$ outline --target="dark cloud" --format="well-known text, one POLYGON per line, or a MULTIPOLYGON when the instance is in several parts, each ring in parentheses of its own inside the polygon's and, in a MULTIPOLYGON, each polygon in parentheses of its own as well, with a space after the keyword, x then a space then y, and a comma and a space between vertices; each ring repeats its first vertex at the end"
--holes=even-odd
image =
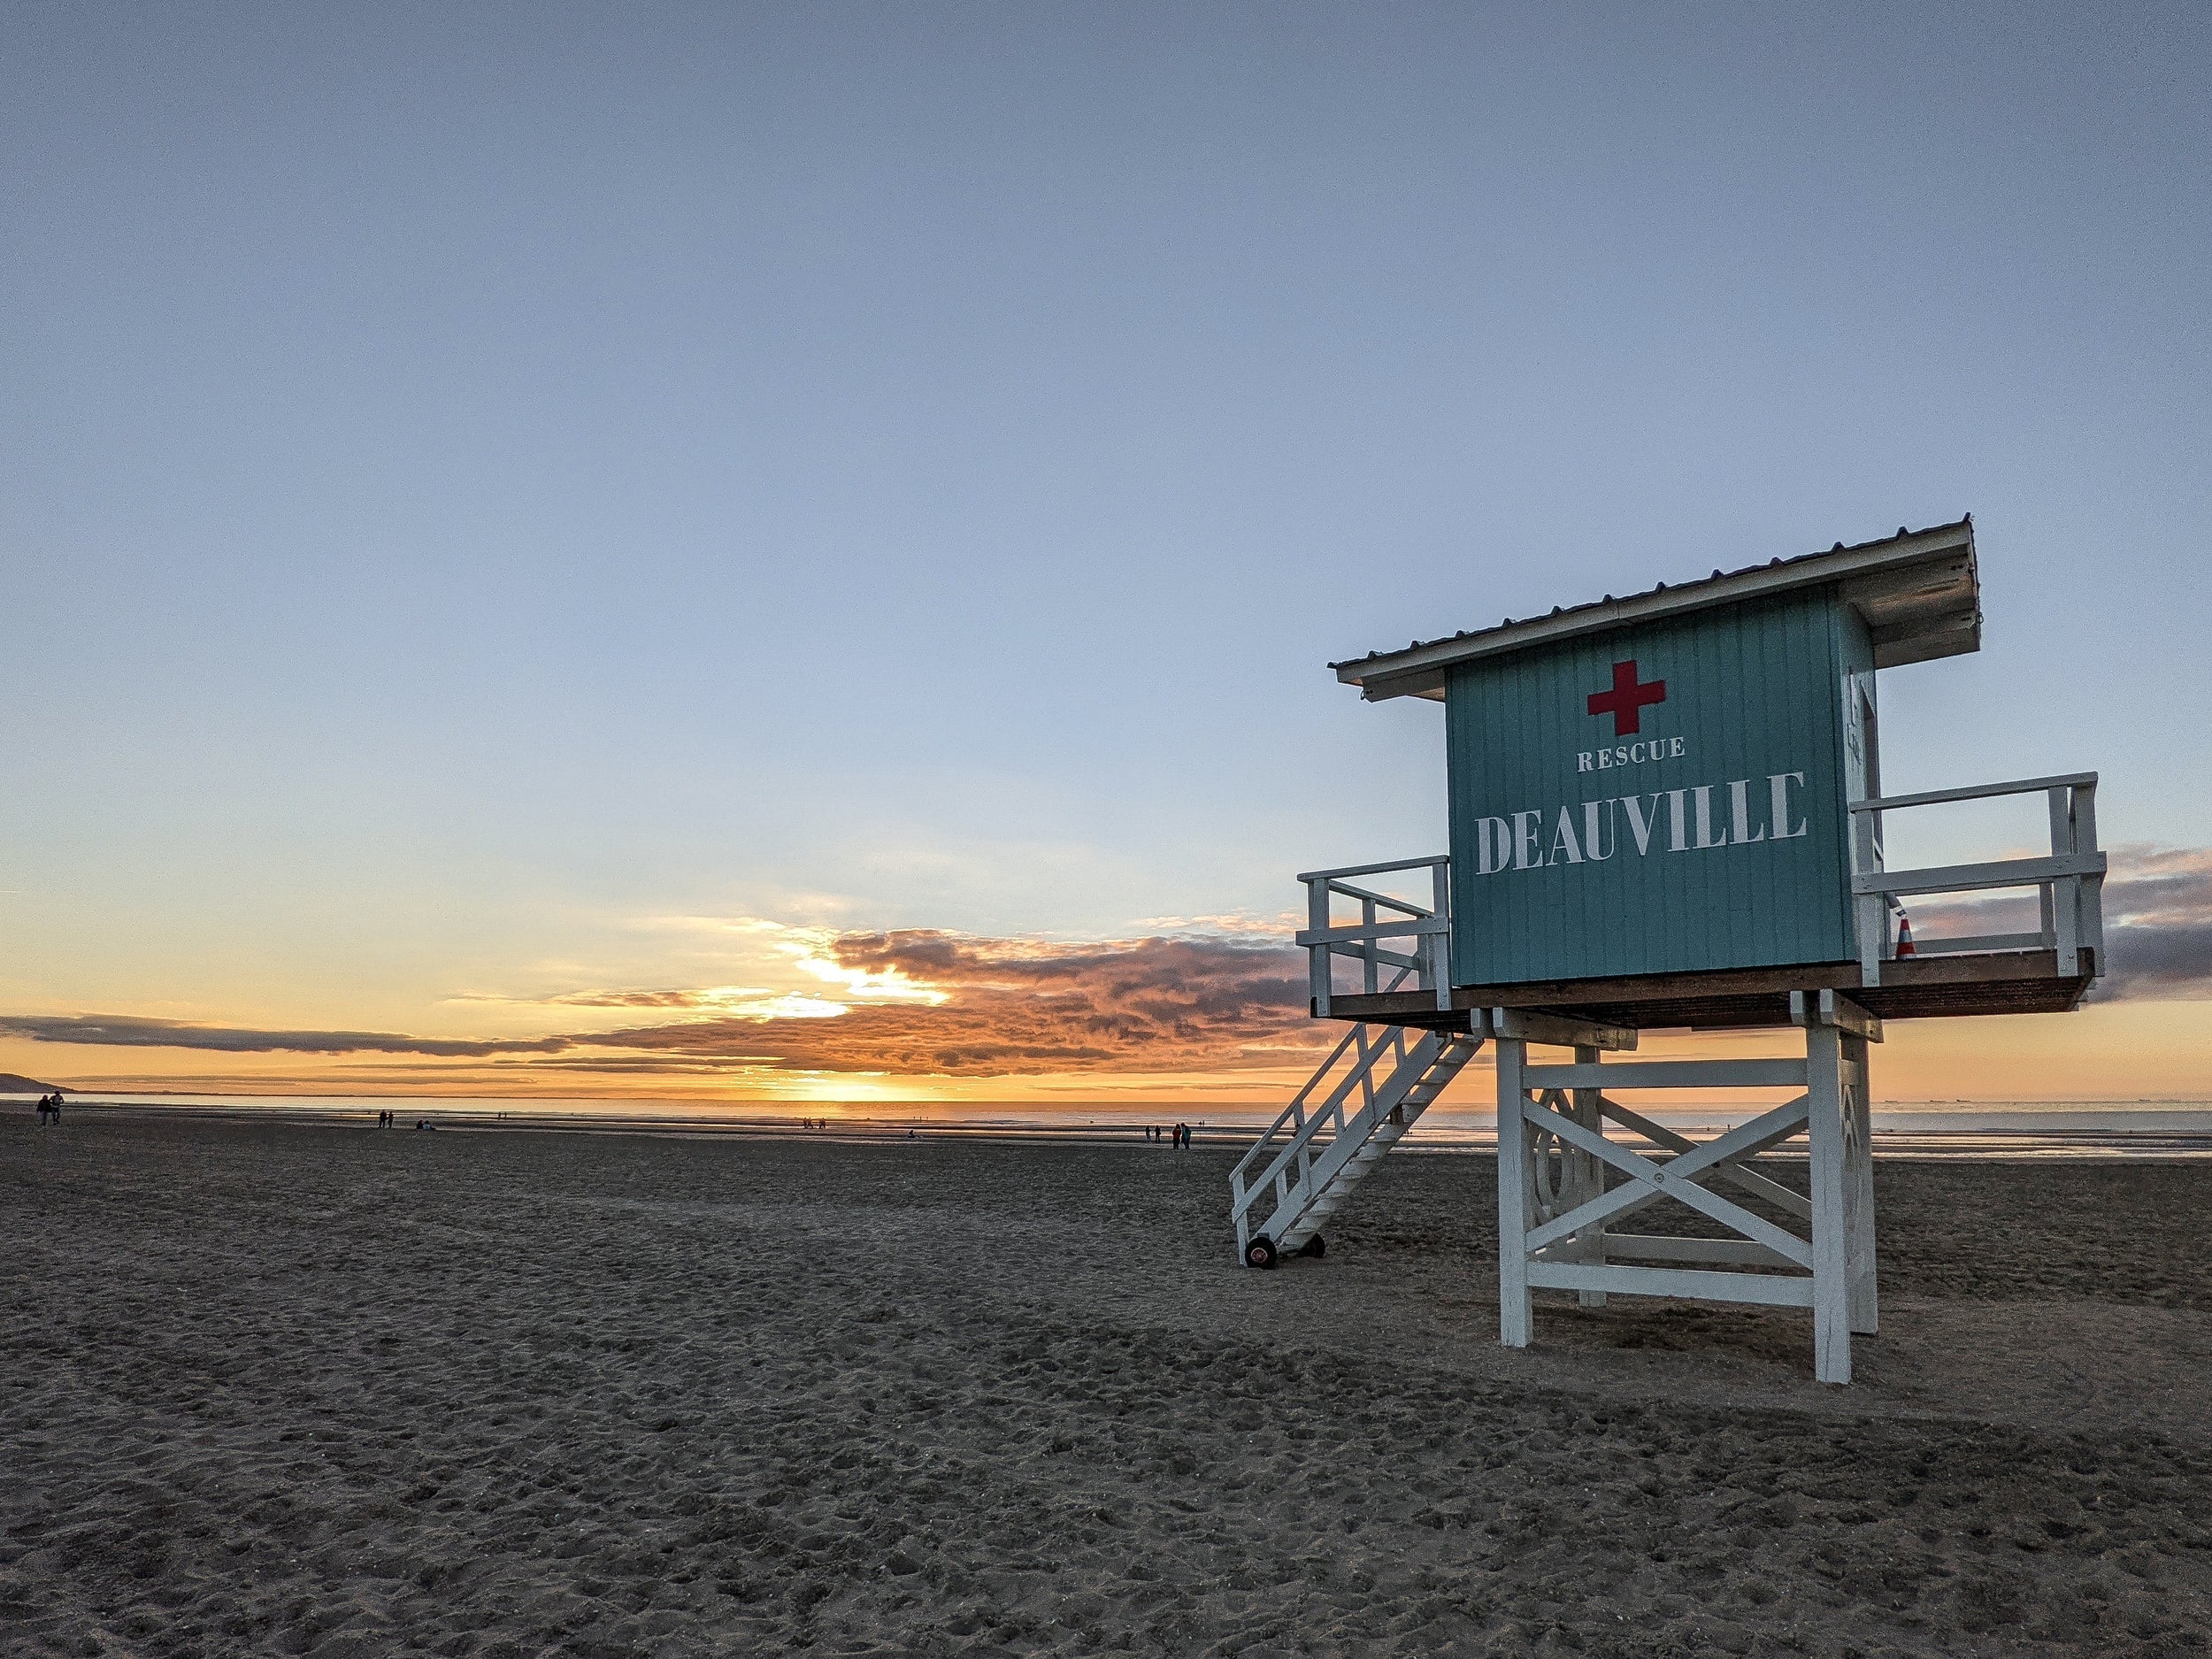
MULTIPOLYGON (((2109 965, 2096 992, 2101 999, 2212 996, 2212 849, 2162 849, 2138 845, 2113 849, 2110 870, 2103 887, 2104 929, 2109 965)), ((1930 902, 1909 907, 1916 933, 1930 937, 2035 930, 2039 924, 2034 897, 2008 893, 1980 901, 1930 902)))
MULTIPOLYGON (((1077 1071, 1171 1071, 1271 1062, 1316 1040, 1306 1010, 1302 953, 1279 942, 1187 936, 1088 945, 1062 945, 916 931, 841 935, 829 946, 841 967, 878 975, 893 972, 945 994, 942 1002, 856 1003, 836 1017, 700 1018, 601 1033, 574 1033, 528 1040, 445 1039, 344 1031, 269 1031, 127 1016, 0 1016, 0 1033, 44 1042, 127 1047, 164 1047, 239 1053, 374 1054, 443 1057, 559 1056, 518 1062, 548 1069, 623 1074, 707 1072, 758 1067, 839 1072, 986 1076, 1077 1071)), ((695 992, 596 990, 557 999, 568 1006, 687 1009, 706 1000, 695 992)))
POLYGON ((2105 992, 2112 996, 2212 995, 2212 849, 2122 848, 2112 856, 2113 871, 2104 884, 2105 926, 2111 971, 2105 992))
POLYGON ((35 1041, 108 1047, 164 1047, 236 1053, 386 1054, 477 1057, 504 1054, 556 1053, 571 1045, 572 1039, 513 1040, 434 1039, 394 1033, 310 1030, 276 1031, 229 1027, 142 1017, 99 1015, 96 1016, 0 1016, 0 1033, 35 1041))

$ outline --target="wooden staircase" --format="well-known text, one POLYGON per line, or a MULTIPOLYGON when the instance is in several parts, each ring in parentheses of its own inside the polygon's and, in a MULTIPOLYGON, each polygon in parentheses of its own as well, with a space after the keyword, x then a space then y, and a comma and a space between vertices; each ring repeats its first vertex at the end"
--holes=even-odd
POLYGON ((1404 1025, 1355 1025, 1284 1111, 1240 1160, 1230 1176, 1240 1258, 1246 1266, 1271 1267, 1286 1254, 1322 1255, 1322 1226, 1343 1206, 1371 1169, 1409 1131, 1482 1046, 1483 1038, 1463 1032, 1416 1030, 1404 1025))

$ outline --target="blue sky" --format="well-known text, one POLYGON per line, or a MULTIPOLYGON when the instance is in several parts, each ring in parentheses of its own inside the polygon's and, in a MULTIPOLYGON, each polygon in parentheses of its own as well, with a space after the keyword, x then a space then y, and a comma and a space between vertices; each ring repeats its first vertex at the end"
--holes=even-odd
POLYGON ((17 6, 1 67, 0 548, 11 603, 0 992, 18 1008, 451 1024, 451 996, 662 973, 637 932, 683 917, 1066 939, 1129 936, 1165 918, 1286 910, 1296 869, 1441 848, 1440 713, 1429 705, 1361 706, 1323 664, 1412 638, 1975 512, 1988 620, 1980 656, 1885 675, 1888 781, 1901 788, 2099 767, 2107 842, 2202 843, 2205 567, 2212 516, 2212 17, 2200 7, 429 6, 17 6))

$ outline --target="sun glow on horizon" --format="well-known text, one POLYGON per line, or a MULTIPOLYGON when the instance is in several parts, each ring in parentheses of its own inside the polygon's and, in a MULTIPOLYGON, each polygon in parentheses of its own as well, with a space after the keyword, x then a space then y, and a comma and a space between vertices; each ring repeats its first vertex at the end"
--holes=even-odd
MULTIPOLYGON (((846 930, 735 916, 610 919, 531 961, 483 972, 494 988, 439 992, 414 1001, 396 984, 367 999, 341 985, 292 981, 276 996, 202 997, 121 1012, 64 1005, 0 1010, 0 1067, 73 1091, 683 1101, 725 1105, 853 1103, 937 1108, 1048 1101, 1056 1108, 1168 1101, 1279 1107, 1343 1033, 1338 1024, 1308 1017, 1303 955, 1278 934, 1217 931, 1062 940, 923 928, 846 930)), ((2133 982, 2071 1015, 1893 1022, 1874 1067, 1877 1101, 2201 1100, 2208 1091, 2212 1004, 2178 972, 2133 982)), ((2126 856, 2129 877, 2108 885, 2108 912, 2131 926, 2148 917, 2183 940, 2212 890, 2212 852, 2139 849, 2126 856)), ((1774 1033, 1651 1034, 1651 1052, 1753 1050, 1774 1033)), ((1486 1089, 1486 1055, 1458 1092, 1486 1089)))

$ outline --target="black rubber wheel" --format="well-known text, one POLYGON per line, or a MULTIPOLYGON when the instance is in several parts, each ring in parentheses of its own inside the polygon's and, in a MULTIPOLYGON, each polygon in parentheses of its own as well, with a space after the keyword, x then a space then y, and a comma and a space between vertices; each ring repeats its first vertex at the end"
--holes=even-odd
POLYGON ((1298 1252, 1301 1256, 1317 1259, 1325 1256, 1325 1240, 1321 1235, 1316 1234, 1303 1245, 1298 1252))
POLYGON ((1261 1269, 1273 1269, 1278 1264, 1278 1252, 1274 1242, 1263 1234, 1251 1240, 1245 1249, 1245 1262, 1248 1266, 1261 1269))

